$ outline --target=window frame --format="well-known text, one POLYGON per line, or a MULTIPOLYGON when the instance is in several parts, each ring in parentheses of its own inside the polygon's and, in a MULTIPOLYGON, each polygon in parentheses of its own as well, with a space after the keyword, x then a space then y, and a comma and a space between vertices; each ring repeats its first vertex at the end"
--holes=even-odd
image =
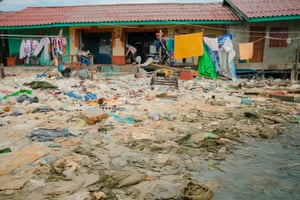
POLYGON ((270 35, 269 46, 270 48, 287 47, 288 43, 287 41, 288 37, 288 27, 271 27, 270 30, 270 35))

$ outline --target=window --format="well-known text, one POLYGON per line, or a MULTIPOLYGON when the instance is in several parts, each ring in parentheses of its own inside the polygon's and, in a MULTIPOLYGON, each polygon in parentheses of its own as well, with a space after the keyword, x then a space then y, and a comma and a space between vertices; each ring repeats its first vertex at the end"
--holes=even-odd
POLYGON ((288 32, 288 28, 282 27, 276 27, 272 28, 271 27, 270 36, 270 47, 285 47, 287 46, 288 32))

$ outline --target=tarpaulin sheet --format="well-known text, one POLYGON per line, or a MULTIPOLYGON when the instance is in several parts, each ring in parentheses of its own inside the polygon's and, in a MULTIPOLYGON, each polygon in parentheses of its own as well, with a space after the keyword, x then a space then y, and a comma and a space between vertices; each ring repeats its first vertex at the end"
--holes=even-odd
POLYGON ((233 48, 232 40, 233 38, 232 34, 229 33, 218 37, 219 51, 219 59, 220 67, 219 74, 223 76, 227 77, 233 80, 236 80, 237 76, 236 75, 234 62, 235 52, 233 48))
POLYGON ((204 45, 204 54, 200 57, 199 58, 198 67, 198 71, 199 75, 201 75, 212 78, 217 79, 217 75, 215 69, 214 64, 209 54, 208 53, 206 45, 204 45))

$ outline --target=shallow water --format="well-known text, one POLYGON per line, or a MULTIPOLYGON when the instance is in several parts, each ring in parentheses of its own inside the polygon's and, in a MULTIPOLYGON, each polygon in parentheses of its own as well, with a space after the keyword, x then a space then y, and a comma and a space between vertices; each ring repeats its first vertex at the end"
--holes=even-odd
POLYGON ((214 200, 260 200, 264 200, 268 199, 273 200, 281 200, 285 199, 292 200, 300 200, 300 124, 293 124, 288 134, 283 134, 271 140, 269 139, 261 139, 247 138, 248 142, 244 145, 239 146, 237 152, 219 165, 220 170, 208 170, 205 174, 198 177, 200 182, 205 182, 213 184, 214 200))

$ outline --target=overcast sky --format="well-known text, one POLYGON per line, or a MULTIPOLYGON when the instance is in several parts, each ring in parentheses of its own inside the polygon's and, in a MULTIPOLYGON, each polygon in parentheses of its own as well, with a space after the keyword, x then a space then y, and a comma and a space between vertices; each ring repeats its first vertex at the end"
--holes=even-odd
POLYGON ((113 0, 109 1, 105 0, 0 0, 0 11, 14 11, 23 9, 27 7, 46 6, 55 6, 74 5, 78 5, 99 4, 104 4, 123 3, 153 3, 174 2, 186 3, 191 2, 220 2, 223 0, 113 0))

